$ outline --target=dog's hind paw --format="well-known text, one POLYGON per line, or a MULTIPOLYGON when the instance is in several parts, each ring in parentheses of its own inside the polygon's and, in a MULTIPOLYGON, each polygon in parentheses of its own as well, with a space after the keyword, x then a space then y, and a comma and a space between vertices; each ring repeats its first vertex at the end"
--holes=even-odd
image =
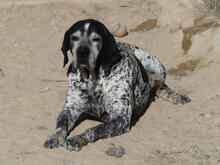
POLYGON ((191 100, 188 96, 184 94, 176 93, 176 95, 177 96, 173 97, 172 102, 174 104, 181 105, 186 104, 190 102, 191 102, 191 100))
POLYGON ((181 105, 191 102, 191 100, 187 95, 176 92, 171 89, 165 84, 164 84, 162 88, 157 89, 156 94, 158 97, 170 102, 177 105, 181 105))

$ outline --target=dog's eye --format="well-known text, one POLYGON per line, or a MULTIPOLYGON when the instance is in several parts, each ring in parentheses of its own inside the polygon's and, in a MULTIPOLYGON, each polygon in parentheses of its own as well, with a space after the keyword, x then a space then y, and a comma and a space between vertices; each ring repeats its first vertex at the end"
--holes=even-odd
POLYGON ((96 42, 100 42, 101 40, 101 39, 97 37, 98 38, 93 38, 92 41, 96 42))
POLYGON ((73 41, 78 41, 80 39, 78 37, 74 36, 72 36, 71 39, 73 41))

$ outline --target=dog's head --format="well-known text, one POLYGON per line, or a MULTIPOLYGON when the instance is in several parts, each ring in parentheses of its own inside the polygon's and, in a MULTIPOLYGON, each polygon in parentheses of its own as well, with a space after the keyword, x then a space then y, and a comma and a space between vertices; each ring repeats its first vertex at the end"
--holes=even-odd
POLYGON ((73 56, 73 65, 74 69, 85 70, 85 69, 89 72, 98 72, 100 65, 107 75, 111 68, 111 67, 118 62, 121 58, 116 42, 114 38, 107 28, 101 23, 95 20, 89 19, 87 20, 83 20, 79 21, 74 24, 66 31, 61 49, 63 53, 64 57, 64 63, 63 68, 68 62, 68 56, 67 51, 68 53, 69 49, 73 56))

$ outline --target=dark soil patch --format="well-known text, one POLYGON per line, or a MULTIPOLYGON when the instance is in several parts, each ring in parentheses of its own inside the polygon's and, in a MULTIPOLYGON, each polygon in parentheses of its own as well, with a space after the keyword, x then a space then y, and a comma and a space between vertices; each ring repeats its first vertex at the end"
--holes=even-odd
POLYGON ((178 76, 185 76, 189 74, 187 73, 194 71, 196 68, 200 63, 201 59, 199 58, 200 59, 190 60, 189 60, 183 63, 180 63, 176 68, 172 68, 167 71, 167 74, 178 76))
POLYGON ((130 30, 132 32, 149 31, 153 29, 157 26, 157 21, 159 20, 155 19, 150 19, 142 23, 135 28, 130 30))

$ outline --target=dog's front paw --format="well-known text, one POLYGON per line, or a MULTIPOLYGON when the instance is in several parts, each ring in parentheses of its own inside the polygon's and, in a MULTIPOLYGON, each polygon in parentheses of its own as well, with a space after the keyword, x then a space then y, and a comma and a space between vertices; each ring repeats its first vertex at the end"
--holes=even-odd
POLYGON ((49 149, 55 148, 59 148, 57 147, 63 146, 64 142, 65 142, 65 138, 60 134, 56 134, 55 132, 55 134, 49 137, 45 142, 43 146, 46 148, 51 148, 49 149))
POLYGON ((79 136, 76 136, 68 138, 66 142, 65 141, 65 146, 68 150, 73 151, 80 151, 82 147, 87 145, 89 143, 87 142, 86 141, 86 140, 79 136))

